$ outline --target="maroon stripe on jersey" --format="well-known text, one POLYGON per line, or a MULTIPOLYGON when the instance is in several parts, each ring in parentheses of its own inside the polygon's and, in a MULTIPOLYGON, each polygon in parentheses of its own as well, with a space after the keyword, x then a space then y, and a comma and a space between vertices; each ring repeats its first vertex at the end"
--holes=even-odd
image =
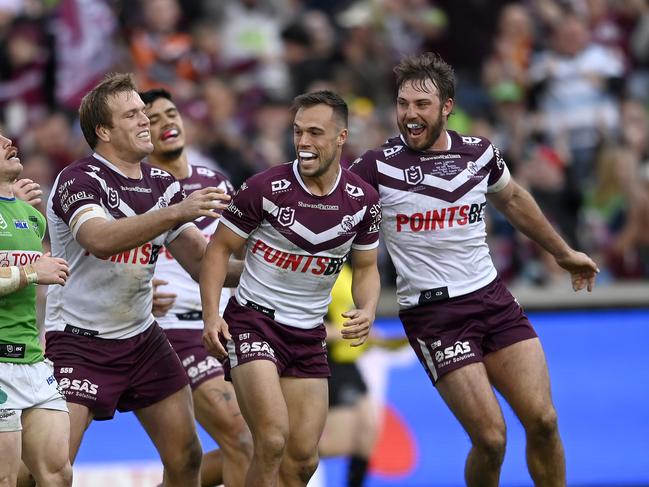
POLYGON ((393 178, 389 176, 379 172, 379 184, 392 189, 420 194, 446 201, 450 203, 457 201, 471 191, 477 185, 481 183, 484 178, 488 176, 489 171, 486 166, 479 170, 479 172, 472 176, 463 184, 453 191, 447 191, 437 187, 432 187, 421 183, 414 185, 402 180, 393 178))

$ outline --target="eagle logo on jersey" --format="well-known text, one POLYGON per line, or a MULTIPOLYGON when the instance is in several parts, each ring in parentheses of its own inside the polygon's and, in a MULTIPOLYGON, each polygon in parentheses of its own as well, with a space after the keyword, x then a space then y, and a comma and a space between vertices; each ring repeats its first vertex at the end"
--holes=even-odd
POLYGON ((108 195, 108 199, 107 203, 109 207, 114 209, 118 207, 120 203, 120 199, 118 191, 114 188, 108 187, 107 190, 108 195))
POLYGON ((286 207, 284 208, 280 208, 278 212, 277 220, 281 225, 286 227, 290 226, 294 223, 295 219, 295 209, 286 207))
POLYGON ((470 174, 471 175, 475 175, 477 174, 479 170, 477 165, 476 162, 472 161, 469 161, 467 165, 467 169, 470 174))
POLYGON ((340 224, 344 232, 349 232, 353 229, 354 225, 354 218, 350 215, 345 215, 342 219, 341 224, 340 224))
POLYGON ((422 170, 420 166, 414 166, 414 165, 404 170, 404 178, 407 183, 412 185, 416 185, 423 181, 424 177, 422 170))

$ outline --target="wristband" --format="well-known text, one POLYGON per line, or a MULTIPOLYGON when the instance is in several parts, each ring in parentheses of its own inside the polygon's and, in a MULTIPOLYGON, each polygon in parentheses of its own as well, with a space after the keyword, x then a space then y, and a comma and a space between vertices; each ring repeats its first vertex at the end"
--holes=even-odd
POLYGON ((0 268, 0 297, 11 293, 19 289, 20 286, 21 276, 20 268, 16 266, 12 266, 8 267, 4 267, 0 268))
POLYGON ((34 284, 38 282, 38 275, 31 264, 28 264, 23 267, 27 280, 28 285, 30 284, 34 284))

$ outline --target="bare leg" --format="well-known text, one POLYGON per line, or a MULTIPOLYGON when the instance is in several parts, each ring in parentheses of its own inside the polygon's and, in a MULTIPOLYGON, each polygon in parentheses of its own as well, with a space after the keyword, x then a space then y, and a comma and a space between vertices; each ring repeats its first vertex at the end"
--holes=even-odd
POLYGON ((506 445, 506 428, 501 410, 488 378, 484 365, 480 363, 474 363, 453 371, 443 376, 437 383, 437 388, 443 399, 467 432, 472 442, 472 447, 468 456, 465 468, 465 477, 468 487, 498 487, 501 468, 504 457, 506 445))
POLYGON ((328 385, 326 379, 306 378, 289 378, 280 379, 282 391, 288 408, 289 424, 289 435, 285 454, 281 464, 280 473, 280 486, 285 487, 305 487, 318 466, 318 443, 322 435, 326 419, 328 407, 328 385))
POLYGON ((199 478, 202 453, 194 422, 192 396, 188 385, 180 390, 155 404, 135 411, 136 415, 154 444, 159 454, 164 467, 163 487, 196 487, 200 485, 199 478))
POLYGON ((20 466, 21 452, 21 431, 4 431, 0 433, 0 458, 3 458, 0 462, 0 487, 15 487, 17 476, 20 466))
POLYGON ((232 376, 238 402, 242 413, 251 431, 253 439, 253 455, 246 478, 246 487, 277 487, 279 471, 289 432, 289 422, 287 406, 284 399, 276 366, 273 362, 266 360, 255 360, 238 366, 232 369, 232 376))
POLYGON ((27 467, 32 474, 37 484, 50 487, 69 487, 72 483, 72 469, 69 458, 69 437, 70 425, 69 414, 63 411, 44 409, 30 409, 23 412, 23 433, 22 437, 23 451, 22 457, 27 467))
POLYGON ((508 402, 520 420, 526 431, 527 439, 527 460, 529 472, 536 486, 561 487, 566 485, 566 471, 564 451, 558 428, 557 414, 552 402, 548 370, 542 347, 538 337, 517 343, 485 357, 485 364, 491 381, 508 402))
POLYGON ((239 408, 233 386, 221 376, 203 382, 193 393, 195 414, 198 421, 219 445, 221 449, 204 455, 201 470, 201 480, 203 487, 208 487, 223 483, 229 487, 243 487, 252 455, 252 437, 239 408))

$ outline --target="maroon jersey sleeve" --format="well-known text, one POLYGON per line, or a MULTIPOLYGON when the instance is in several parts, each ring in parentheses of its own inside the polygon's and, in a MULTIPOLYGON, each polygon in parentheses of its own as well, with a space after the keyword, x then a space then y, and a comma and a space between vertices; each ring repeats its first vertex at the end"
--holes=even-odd
MULTIPOLYGON (((496 146, 492 145, 493 149, 493 156, 492 160, 488 163, 489 169, 488 186, 491 187, 498 184, 508 170, 499 149, 496 146)), ((509 179, 507 173, 507 180, 509 179)))
POLYGON ((263 177, 256 175, 245 181, 236 193, 228 206, 221 216, 221 223, 225 225, 240 236, 246 238, 260 225, 263 219, 263 177))
POLYGON ((351 163, 349 170, 358 175, 365 181, 371 185, 374 189, 378 191, 378 176, 376 162, 376 151, 367 151, 360 157, 351 163))
POLYGON ((86 171, 81 167, 75 166, 64 170, 60 174, 52 191, 52 207, 54 212, 58 216, 69 226, 72 218, 80 209, 90 206, 102 206, 102 192, 100 179, 92 176, 95 174, 90 170, 86 171))
POLYGON ((353 243, 352 248, 359 250, 368 250, 378 247, 380 225, 382 216, 378 193, 372 188, 366 185, 364 189, 366 192, 366 198, 365 202, 367 209, 359 225, 358 231, 353 243))

